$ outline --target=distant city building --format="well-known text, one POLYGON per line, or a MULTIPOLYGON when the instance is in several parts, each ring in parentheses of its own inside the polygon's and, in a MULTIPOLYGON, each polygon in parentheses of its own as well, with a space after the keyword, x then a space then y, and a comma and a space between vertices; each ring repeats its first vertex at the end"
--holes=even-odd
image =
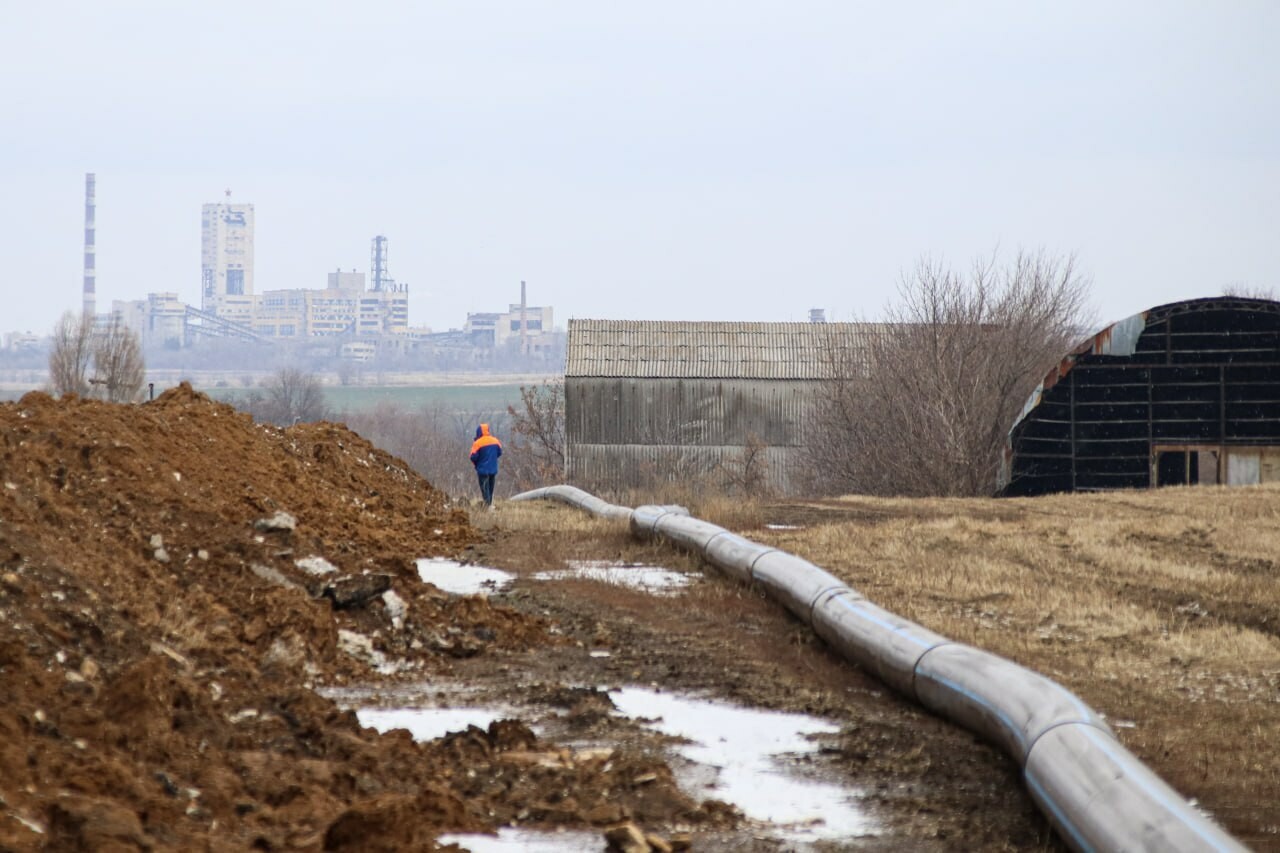
POLYGON ((252 204, 224 202, 202 205, 202 309, 225 320, 251 324, 254 312, 254 209, 252 204))
POLYGON ((144 346, 163 346, 174 348, 184 346, 186 338, 187 305, 179 300, 176 293, 150 293, 146 299, 128 301, 112 300, 112 315, 118 318, 129 328, 138 334, 144 346))
POLYGON ((469 313, 463 331, 472 345, 482 347, 504 348, 514 344, 524 354, 542 353, 550 350, 557 344, 553 339, 553 309, 549 306, 527 306, 525 282, 521 282, 521 303, 509 304, 509 311, 505 313, 469 313))
POLYGON ((549 345, 550 334, 553 329, 553 309, 549 306, 527 306, 522 309, 519 304, 512 304, 506 313, 468 313, 464 331, 474 345, 501 348, 510 345, 520 345, 525 352, 538 352, 549 345))
POLYGON ((3 335, 4 349, 10 351, 33 350, 40 348, 43 344, 47 336, 36 335, 29 332, 13 332, 3 335))
POLYGON ((339 268, 336 272, 328 273, 327 282, 327 288, 331 290, 343 290, 359 292, 365 290, 366 275, 353 269, 346 273, 339 268))
POLYGON ((408 287, 384 279, 384 290, 365 290, 365 274, 356 271, 344 272, 339 270, 328 274, 327 287, 323 289, 297 289, 265 291, 260 295, 252 323, 252 330, 266 338, 291 338, 302 339, 343 335, 362 337, 402 336, 408 332, 408 287))

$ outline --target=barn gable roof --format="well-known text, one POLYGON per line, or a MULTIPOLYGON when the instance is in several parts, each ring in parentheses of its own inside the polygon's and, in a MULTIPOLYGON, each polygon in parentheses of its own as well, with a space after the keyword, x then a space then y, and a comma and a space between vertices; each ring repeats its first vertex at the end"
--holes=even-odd
POLYGON ((869 338, 881 324, 857 323, 645 321, 574 319, 568 321, 566 377, 755 379, 808 380, 822 379, 832 363, 832 353, 864 350, 869 338))

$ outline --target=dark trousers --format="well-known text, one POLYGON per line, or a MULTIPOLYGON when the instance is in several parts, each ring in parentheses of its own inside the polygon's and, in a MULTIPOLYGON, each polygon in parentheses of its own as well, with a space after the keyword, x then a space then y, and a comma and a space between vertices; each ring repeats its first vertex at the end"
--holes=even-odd
POLYGON ((478 474, 478 479, 483 501, 487 505, 492 505, 493 494, 496 476, 496 474, 478 474))

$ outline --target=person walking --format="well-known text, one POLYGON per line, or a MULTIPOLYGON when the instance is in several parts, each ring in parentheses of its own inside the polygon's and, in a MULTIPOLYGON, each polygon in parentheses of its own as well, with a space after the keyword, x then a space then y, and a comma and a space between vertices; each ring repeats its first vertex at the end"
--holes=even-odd
POLYGON ((491 434, 488 424, 482 422, 476 430, 475 439, 471 447, 470 459, 476 471, 483 501, 491 510, 496 476, 498 472, 498 460, 502 453, 502 445, 499 439, 491 434))

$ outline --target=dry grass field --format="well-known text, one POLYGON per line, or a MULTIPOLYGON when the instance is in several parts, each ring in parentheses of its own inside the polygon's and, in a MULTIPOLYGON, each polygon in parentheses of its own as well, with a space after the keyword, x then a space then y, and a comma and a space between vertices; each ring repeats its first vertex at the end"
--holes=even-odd
POLYGON ((779 504, 749 511, 727 505, 701 507, 702 516, 804 557, 834 573, 875 602, 948 637, 1003 655, 1058 681, 1105 715, 1125 745, 1246 843, 1258 849, 1280 849, 1280 488, 1197 487, 1103 494, 1078 494, 1014 500, 983 499, 895 500, 859 498, 808 504, 779 504))
MULTIPOLYGON (((1016 499, 882 499, 855 497, 809 502, 754 502, 689 494, 631 495, 615 498, 618 503, 684 503, 694 515, 797 554, 833 572, 877 604, 951 638, 1008 657, 1061 683, 1105 716, 1126 746, 1253 850, 1280 850, 1280 487, 1199 487, 1016 499)), ((693 558, 661 544, 632 541, 621 524, 591 518, 575 510, 536 502, 508 505, 479 524, 517 536, 517 564, 547 566, 591 556, 695 568, 693 558)), ((839 681, 819 642, 804 640, 794 619, 761 622, 751 598, 720 581, 685 598, 674 614, 696 629, 679 641, 693 646, 699 632, 734 631, 753 624, 775 639, 774 651, 762 650, 758 670, 772 676, 746 679, 757 693, 741 698, 776 703, 785 691, 815 689, 790 679, 824 672, 818 684, 839 681)), ((893 724, 917 731, 915 750, 924 749, 934 767, 915 775, 936 800, 994 811, 998 794, 976 803, 945 785, 972 786, 974 776, 985 758, 958 758, 959 746, 922 714, 893 724)), ((972 849, 1019 849, 1017 814, 995 818, 992 826, 959 825, 972 849)), ((877 773, 911 775, 910 733, 900 731, 871 750, 877 773)), ((845 710, 853 732, 861 715, 882 712, 856 703, 845 710)), ((823 692, 836 706, 861 690, 823 692)), ((904 831, 914 839, 922 832, 908 815, 904 831)), ((727 677, 724 688, 740 691, 727 677)))

